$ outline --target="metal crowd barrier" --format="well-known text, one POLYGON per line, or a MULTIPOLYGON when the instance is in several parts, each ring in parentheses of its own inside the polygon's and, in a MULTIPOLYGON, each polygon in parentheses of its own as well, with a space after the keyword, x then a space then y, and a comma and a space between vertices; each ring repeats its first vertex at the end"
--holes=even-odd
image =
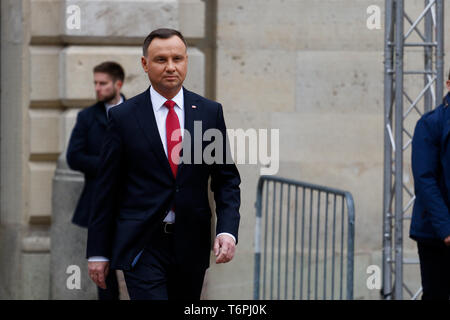
POLYGON ((317 299, 325 300, 344 299, 353 300, 354 249, 354 226, 355 218, 353 196, 348 192, 274 176, 261 176, 258 183, 256 205, 254 290, 254 299, 260 300, 271 299, 317 299))

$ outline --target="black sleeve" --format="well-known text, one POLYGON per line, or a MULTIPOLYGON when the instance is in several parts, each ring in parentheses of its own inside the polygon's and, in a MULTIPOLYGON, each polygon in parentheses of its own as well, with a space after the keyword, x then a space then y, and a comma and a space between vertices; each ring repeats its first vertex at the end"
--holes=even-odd
POLYGON ((424 119, 420 119, 416 125, 412 141, 412 152, 411 156, 412 162, 412 168, 416 199, 424 205, 425 210, 424 214, 428 215, 432 225, 436 233, 442 240, 450 235, 450 217, 449 210, 444 200, 443 194, 438 184, 439 175, 441 175, 439 155, 440 151, 440 137, 437 132, 439 127, 436 123, 432 123, 428 124, 424 119))
POLYGON ((88 127, 87 120, 83 116, 81 112, 79 112, 77 118, 76 123, 72 131, 66 156, 67 163, 72 170, 80 171, 85 174, 91 176, 95 176, 99 165, 99 157, 94 155, 90 155, 87 153, 88 127))

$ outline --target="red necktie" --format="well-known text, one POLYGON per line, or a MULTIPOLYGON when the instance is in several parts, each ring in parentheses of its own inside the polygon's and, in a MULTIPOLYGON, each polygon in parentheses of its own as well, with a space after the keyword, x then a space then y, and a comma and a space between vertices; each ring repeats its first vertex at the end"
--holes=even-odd
POLYGON ((176 153, 172 156, 174 147, 182 141, 181 131, 178 135, 176 133, 173 138, 171 138, 174 131, 180 129, 180 125, 178 117, 173 107, 177 104, 171 100, 167 100, 164 104, 169 110, 166 120, 166 133, 168 158, 170 166, 172 170, 174 177, 176 177, 179 160, 179 148, 176 153))

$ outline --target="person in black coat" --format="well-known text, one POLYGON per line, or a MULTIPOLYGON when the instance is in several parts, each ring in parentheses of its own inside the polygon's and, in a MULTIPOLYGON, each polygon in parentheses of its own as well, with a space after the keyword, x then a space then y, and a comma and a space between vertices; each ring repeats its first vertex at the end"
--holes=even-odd
MULTIPOLYGON (((88 227, 92 209, 93 194, 96 187, 97 181, 96 177, 100 162, 100 152, 107 127, 107 119, 109 110, 113 107, 122 103, 126 98, 120 93, 124 80, 124 72, 122 67, 118 63, 106 61, 93 68, 94 77, 94 81, 97 103, 80 111, 78 114, 76 123, 71 135, 66 158, 69 166, 72 170, 81 171, 84 175, 85 181, 83 190, 76 207, 72 220, 73 223, 84 228, 88 227)), ((119 295, 118 282, 115 272, 110 272, 106 281, 108 284, 106 289, 98 288, 98 296, 99 300, 119 300, 119 295)))
POLYGON ((410 229, 410 237, 417 242, 420 263, 421 279, 423 291, 422 300, 449 300, 450 296, 450 164, 450 111, 449 107, 450 99, 450 75, 446 84, 449 92, 444 99, 442 104, 433 110, 423 115, 419 120, 416 125, 412 142, 412 168, 416 198, 414 205, 410 229))

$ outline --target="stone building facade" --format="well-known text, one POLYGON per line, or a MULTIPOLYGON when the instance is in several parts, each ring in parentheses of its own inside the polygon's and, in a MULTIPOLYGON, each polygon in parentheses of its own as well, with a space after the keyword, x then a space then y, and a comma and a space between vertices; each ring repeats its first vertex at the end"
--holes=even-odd
MULTIPOLYGON (((383 147, 383 29, 368 30, 366 7, 377 4, 383 11, 384 0, 139 0, 1 0, 1 127, 0 299, 54 299, 62 297, 56 288, 65 285, 67 260, 59 260, 56 252, 75 254, 82 246, 57 247, 66 232, 76 234, 75 229, 65 229, 63 221, 52 215, 57 210, 68 210, 76 197, 60 198, 62 188, 79 192, 82 177, 68 171, 64 161, 65 148, 78 111, 94 102, 92 67, 105 60, 116 60, 125 67, 126 77, 123 92, 128 98, 148 88, 148 80, 140 65, 142 41, 151 30, 160 27, 178 28, 188 40, 189 70, 185 86, 191 90, 222 103, 228 128, 280 128, 280 163, 278 175, 347 190, 353 194, 356 206, 355 298, 378 299, 379 293, 366 287, 366 267, 373 264, 381 266, 383 147), (61 174, 74 185, 68 186, 57 179, 57 166, 61 174)), ((206 278, 203 297, 209 299, 251 299, 253 287, 253 251, 255 216, 254 204, 260 165, 240 165, 242 194, 240 241, 234 261, 225 265, 211 265, 206 278)), ((405 270, 412 283, 419 284, 418 266, 405 270)), ((72 298, 92 297, 92 286, 72 298)), ((409 5, 421 10, 425 1, 411 0, 409 5)), ((407 252, 415 254, 414 244, 406 245, 407 252)), ((422 63, 420 52, 412 63, 422 63)), ((81 230, 77 238, 84 238, 81 230)))

